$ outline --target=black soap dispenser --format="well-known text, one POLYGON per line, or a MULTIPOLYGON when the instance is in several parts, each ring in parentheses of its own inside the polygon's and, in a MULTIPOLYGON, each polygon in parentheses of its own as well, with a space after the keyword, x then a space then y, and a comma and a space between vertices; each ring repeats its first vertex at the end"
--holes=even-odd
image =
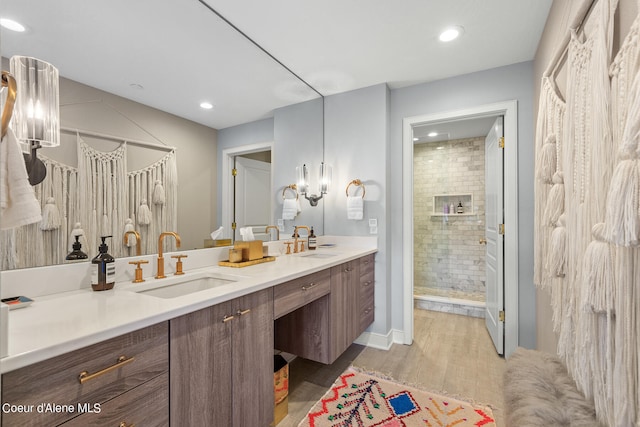
POLYGON ((71 263, 80 262, 88 259, 88 255, 81 250, 82 246, 79 240, 80 235, 76 235, 75 238, 76 241, 73 244, 73 251, 68 254, 65 259, 66 262, 71 263))
POLYGON ((308 238, 308 244, 307 246, 309 250, 315 250, 317 247, 317 238, 315 234, 314 233, 313 226, 312 226, 309 233, 308 238))
POLYGON ((105 240, 113 236, 101 236, 102 243, 99 247, 99 254, 91 260, 92 264, 91 284, 93 291, 101 291, 113 289, 115 282, 115 259, 108 252, 108 247, 105 240))

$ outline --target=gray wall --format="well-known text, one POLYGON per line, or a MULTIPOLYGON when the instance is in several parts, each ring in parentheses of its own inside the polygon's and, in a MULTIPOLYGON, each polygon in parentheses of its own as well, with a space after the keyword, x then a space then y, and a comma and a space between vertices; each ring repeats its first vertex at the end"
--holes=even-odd
POLYGON ((387 201, 389 196, 388 178, 390 174, 388 150, 388 107, 389 91, 385 83, 371 87, 326 97, 326 120, 325 156, 327 161, 333 168, 333 189, 325 198, 325 234, 332 235, 362 236, 369 235, 369 218, 378 220, 378 250, 375 267, 376 281, 375 322, 369 331, 385 335, 391 328, 391 308, 389 294, 388 277, 390 258, 388 249, 390 228, 388 222, 389 218, 387 201), (346 187, 354 178, 363 181, 366 190, 363 220, 348 220, 346 208, 346 187))
POLYGON ((518 250, 519 276, 518 288, 519 292, 519 345, 531 348, 536 346, 535 291, 533 283, 533 146, 533 63, 526 62, 391 91, 391 110, 390 117, 391 179, 390 190, 392 239, 390 249, 392 253, 391 276, 393 328, 401 331, 403 322, 402 299, 402 190, 402 120, 406 117, 450 111, 514 99, 518 101, 518 178, 519 246, 518 250))

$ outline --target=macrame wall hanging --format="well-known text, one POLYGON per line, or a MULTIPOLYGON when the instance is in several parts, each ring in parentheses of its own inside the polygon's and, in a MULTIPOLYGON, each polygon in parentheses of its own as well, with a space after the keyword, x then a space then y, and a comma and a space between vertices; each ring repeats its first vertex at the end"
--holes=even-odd
MULTIPOLYGON (((66 165, 40 155, 47 169, 47 178, 39 185, 34 188, 43 210, 43 222, 0 232, 0 269, 25 268, 63 263, 77 234, 82 236, 83 250, 91 257, 95 256, 101 236, 112 235, 109 252, 116 257, 135 255, 135 238, 124 240, 124 232, 129 229, 136 230, 140 234, 143 253, 156 252, 158 235, 163 231, 177 230, 177 173, 175 149, 171 149, 164 157, 142 170, 127 172, 127 145, 125 141, 115 151, 102 152, 88 146, 77 133, 78 168, 66 165)), ((175 250, 174 242, 166 242, 165 251, 175 250)))
POLYGON ((567 37, 566 59, 567 79, 566 104, 557 92, 553 72, 561 58, 557 53, 543 78, 539 106, 536 140, 535 284, 551 293, 554 329, 558 334, 558 350, 581 391, 594 402, 598 418, 603 424, 615 426, 639 425, 640 421, 640 359, 638 354, 640 347, 640 293, 637 289, 640 279, 640 139, 640 14, 636 17, 615 58, 611 58, 614 19, 618 0, 598 0, 586 3, 581 12, 590 22, 588 34, 573 29, 567 37))

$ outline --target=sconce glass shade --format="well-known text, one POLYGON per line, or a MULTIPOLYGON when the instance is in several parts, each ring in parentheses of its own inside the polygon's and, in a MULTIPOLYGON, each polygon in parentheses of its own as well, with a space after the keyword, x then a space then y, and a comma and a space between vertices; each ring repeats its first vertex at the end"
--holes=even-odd
POLYGON ((331 184, 332 176, 332 170, 331 166, 326 164, 323 162, 320 167, 319 176, 319 190, 320 194, 325 194, 329 192, 331 184))
POLYGON ((35 142, 46 147, 55 147, 60 145, 59 92, 59 79, 58 70, 50 64, 32 57, 18 56, 13 56, 10 61, 10 72, 15 77, 17 86, 17 96, 11 126, 20 142, 29 144, 35 142))
POLYGON ((308 169, 304 163, 303 166, 296 167, 296 173, 297 187, 298 193, 305 194, 308 192, 309 186, 309 178, 308 169))

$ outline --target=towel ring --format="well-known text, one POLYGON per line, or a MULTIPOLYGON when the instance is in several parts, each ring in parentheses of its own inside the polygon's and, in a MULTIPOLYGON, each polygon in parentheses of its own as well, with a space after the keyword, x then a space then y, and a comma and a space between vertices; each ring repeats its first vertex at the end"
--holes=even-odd
POLYGON ((282 198, 285 199, 286 199, 285 194, 287 190, 290 190, 294 192, 296 197, 295 198, 297 201, 298 199, 297 185, 295 184, 291 184, 283 188, 282 198))
POLYGON ((362 193, 362 198, 364 199, 366 191, 365 187, 361 180, 359 179, 355 179, 349 183, 346 188, 346 194, 348 198, 349 196, 349 187, 352 185, 358 186, 362 187, 363 192, 362 193))
POLYGON ((12 117, 16 98, 17 90, 17 86, 15 78, 8 72, 3 70, 1 77, 1 83, 2 87, 7 87, 8 91, 6 99, 6 104, 2 112, 1 121, 1 139, 6 135, 8 129, 9 123, 12 117))

